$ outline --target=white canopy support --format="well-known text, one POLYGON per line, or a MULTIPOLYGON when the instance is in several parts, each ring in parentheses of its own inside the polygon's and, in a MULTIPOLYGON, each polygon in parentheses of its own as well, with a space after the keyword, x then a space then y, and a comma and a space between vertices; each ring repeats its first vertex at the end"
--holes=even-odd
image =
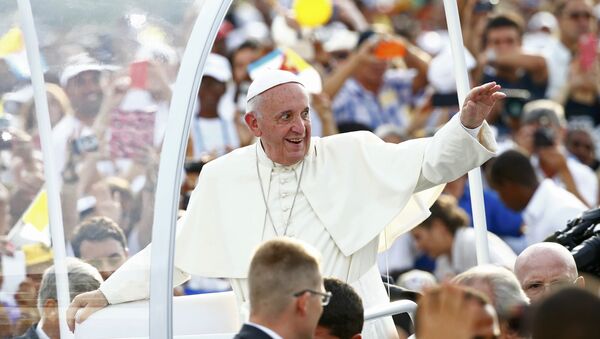
MULTIPOLYGON (((451 48, 454 62, 453 63, 460 108, 462 106, 467 95, 470 89, 469 78, 464 53, 464 46, 457 4, 456 0, 444 0, 444 6, 447 26, 451 42, 451 48)), ((473 220, 476 236, 476 247, 477 261, 479 265, 485 264, 490 262, 489 248, 487 234, 487 228, 484 205, 482 180, 480 168, 478 167, 468 172, 470 193, 472 208, 473 220)))
POLYGON ((417 305, 416 303, 410 300, 398 300, 387 304, 378 305, 365 310, 364 320, 368 321, 384 317, 407 312, 414 324, 414 318, 416 313, 417 305))
POLYGON ((150 337, 154 339, 173 338, 172 299, 176 216, 178 210, 181 178, 191 119, 206 60, 221 24, 233 0, 222 1, 203 1, 201 8, 182 58, 173 92, 164 142, 162 148, 157 184, 152 235, 151 275, 150 288, 150 337))
POLYGON ((59 323, 61 338, 71 338, 72 334, 68 328, 66 320, 66 311, 70 302, 69 285, 66 264, 66 253, 60 197, 60 186, 54 161, 51 136, 51 128, 45 82, 43 75, 38 42, 31 7, 30 0, 18 0, 18 5, 21 29, 23 33, 28 61, 31 72, 31 79, 34 91, 34 101, 43 157, 44 171, 48 200, 49 225, 53 250, 59 315, 59 323))

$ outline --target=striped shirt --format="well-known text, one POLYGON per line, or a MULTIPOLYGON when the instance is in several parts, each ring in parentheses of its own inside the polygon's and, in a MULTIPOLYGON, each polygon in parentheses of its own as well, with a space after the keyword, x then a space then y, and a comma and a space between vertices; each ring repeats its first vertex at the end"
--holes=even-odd
POLYGON ((384 75, 384 83, 377 94, 368 91, 353 78, 348 79, 334 98, 332 107, 337 123, 360 123, 370 127, 373 130, 383 124, 393 124, 400 127, 408 126, 409 118, 409 109, 415 98, 412 92, 412 85, 416 72, 414 69, 408 70, 388 70, 384 75))

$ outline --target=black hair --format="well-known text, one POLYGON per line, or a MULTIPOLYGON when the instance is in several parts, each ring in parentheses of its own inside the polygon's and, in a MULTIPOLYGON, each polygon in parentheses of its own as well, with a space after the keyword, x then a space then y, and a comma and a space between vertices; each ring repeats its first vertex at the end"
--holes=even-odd
POLYGON ((503 153, 494 159, 491 165, 490 174, 490 178, 492 186, 501 185, 506 182, 510 182, 530 188, 534 188, 538 186, 539 182, 533 167, 528 157, 519 151, 514 150, 510 150, 503 153))
POLYGON ((115 239, 122 245, 123 249, 127 249, 127 242, 123 231, 113 220, 107 217, 93 217, 79 224, 74 231, 71 243, 74 255, 79 258, 81 257, 80 247, 84 240, 91 241, 102 241, 106 239, 115 239))
POLYGON ((463 209, 459 207, 456 199, 452 196, 443 193, 433 204, 430 208, 431 214, 420 226, 430 229, 433 220, 437 219, 441 221, 452 235, 455 235, 457 229, 468 225, 469 221, 469 217, 463 209))
POLYGON ((350 339, 355 335, 361 333, 364 321, 364 311, 361 299, 351 286, 337 279, 331 278, 324 278, 324 286, 327 291, 333 293, 328 305, 323 308, 323 312, 319 320, 318 325, 329 329, 331 335, 335 336, 341 339, 350 339))
POLYGON ((520 40, 524 33, 524 24, 522 19, 518 15, 510 13, 500 14, 489 19, 484 29, 482 36, 483 42, 482 46, 486 46, 489 32, 494 29, 503 28, 513 28, 517 30, 520 40))

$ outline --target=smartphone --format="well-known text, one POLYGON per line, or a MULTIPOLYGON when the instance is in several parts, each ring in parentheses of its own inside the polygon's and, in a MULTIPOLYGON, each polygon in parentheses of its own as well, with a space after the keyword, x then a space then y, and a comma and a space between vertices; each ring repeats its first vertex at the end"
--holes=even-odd
POLYGON ((72 145, 72 149, 75 154, 80 154, 90 152, 97 151, 99 146, 97 137, 94 134, 90 135, 84 136, 77 139, 73 140, 72 145))
POLYGON ((477 13, 486 13, 491 12, 494 8, 494 4, 489 0, 481 0, 477 1, 474 7, 474 12, 477 13))
POLYGON ((148 60, 143 60, 141 61, 137 61, 130 64, 129 70, 131 81, 130 85, 132 88, 145 89, 147 88, 148 66, 148 60))
POLYGON ((392 59, 398 57, 402 57, 406 54, 406 49, 404 45, 400 42, 395 40, 381 40, 376 46, 374 50, 374 54, 377 58, 381 59, 386 60, 392 59))
POLYGON ((579 60, 582 71, 589 71, 592 67, 596 59, 598 51, 598 39, 595 35, 590 33, 581 37, 579 41, 579 60))
POLYGON ((555 134, 553 130, 549 128, 545 127, 540 127, 534 132, 533 139, 534 146, 536 149, 550 147, 555 145, 555 134))

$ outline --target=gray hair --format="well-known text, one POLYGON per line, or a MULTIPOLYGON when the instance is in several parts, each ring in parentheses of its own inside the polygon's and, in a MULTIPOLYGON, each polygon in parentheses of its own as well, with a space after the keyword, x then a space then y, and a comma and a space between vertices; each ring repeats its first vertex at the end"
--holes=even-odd
POLYGON ((255 96, 249 100, 247 101, 246 108, 246 114, 253 112, 257 115, 261 114, 260 113, 260 106, 262 105, 263 99, 262 101, 263 94, 264 92, 255 96))
POLYGON ((479 282, 487 284, 491 289, 493 295, 489 296, 493 301, 494 308, 501 319, 507 319, 515 308, 529 304, 529 299, 522 289, 515 275, 509 270, 503 267, 492 265, 484 265, 474 267, 454 277, 452 281, 457 284, 472 287, 479 282))
MULTIPOLYGON (((76 296, 82 293, 98 289, 103 280, 97 269, 90 265, 76 258, 66 258, 66 263, 68 275, 70 294, 70 302, 76 296)), ((44 305, 48 299, 52 299, 57 300, 57 293, 56 282, 55 267, 51 266, 44 272, 41 283, 37 301, 37 305, 40 315, 43 315, 43 311, 44 305)))

